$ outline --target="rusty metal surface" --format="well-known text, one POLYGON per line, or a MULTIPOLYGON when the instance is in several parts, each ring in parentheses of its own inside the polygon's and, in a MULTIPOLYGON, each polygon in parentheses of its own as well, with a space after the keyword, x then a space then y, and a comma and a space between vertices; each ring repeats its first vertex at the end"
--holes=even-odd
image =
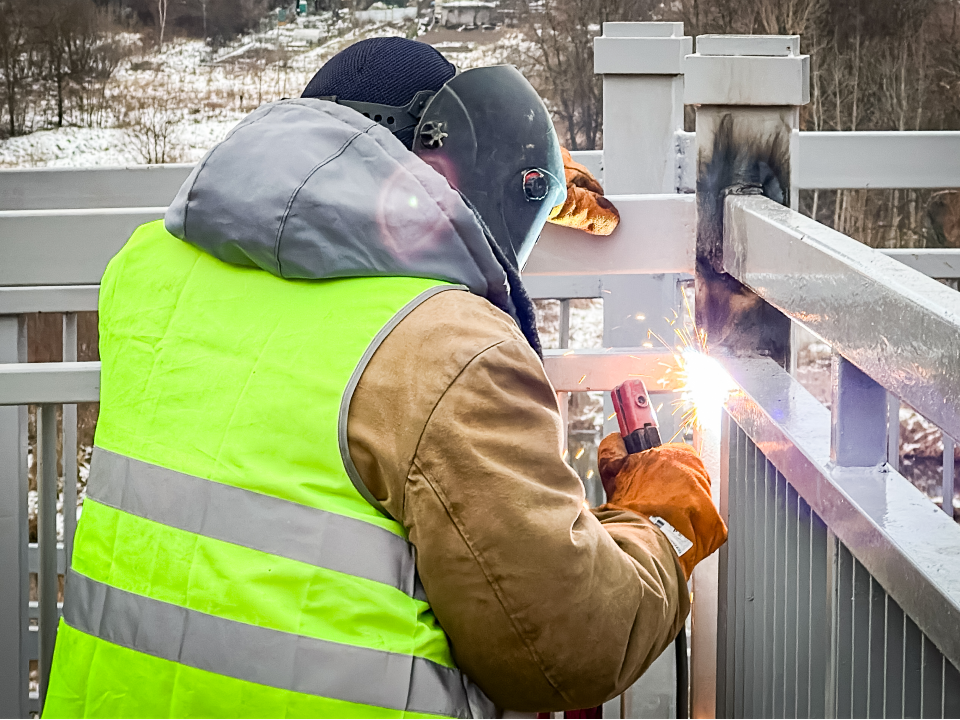
POLYGON ((960 435, 960 294, 908 267, 802 215, 761 197, 727 198, 724 269, 771 304, 824 339, 832 348, 955 438, 960 435))
POLYGON ((726 403, 729 415, 853 554, 954 665, 960 663, 960 575, 956 571, 956 558, 960 556, 960 528, 906 479, 886 466, 877 468, 837 468, 830 462, 830 412, 786 372, 768 359, 723 359, 723 363, 741 389, 726 403))

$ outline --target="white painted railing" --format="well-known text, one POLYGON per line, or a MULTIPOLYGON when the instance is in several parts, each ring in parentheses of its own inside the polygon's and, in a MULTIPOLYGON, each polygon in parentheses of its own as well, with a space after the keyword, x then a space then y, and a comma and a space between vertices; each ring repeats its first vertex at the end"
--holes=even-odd
MULTIPOLYGON (((859 688, 854 662, 869 662, 861 644, 850 642, 848 663, 842 637, 823 636, 841 651, 813 659, 810 642, 818 621, 813 610, 853 634, 865 631, 842 613, 895 607, 928 658, 939 658, 941 715, 954 705, 944 683, 957 662, 957 647, 934 618, 956 619, 956 575, 931 565, 905 535, 929 507, 887 471, 839 480, 830 473, 830 431, 851 422, 879 432, 870 418, 834 419, 771 360, 742 357, 727 364, 743 391, 727 406, 724 442, 705 453, 732 530, 729 548, 700 566, 695 577, 692 664, 692 710, 696 716, 846 712, 861 708, 836 688, 839 681, 859 688), (811 605, 827 598, 827 586, 806 586, 807 604, 786 602, 787 581, 799 583, 801 570, 846 592, 845 579, 829 568, 849 568, 853 604, 811 605), (768 625, 746 609, 748 586, 771 614, 770 636, 806 628, 808 643, 782 644, 770 664, 760 641, 768 625), (817 704, 798 693, 803 647, 807 680, 822 671, 824 685, 817 704), (894 524, 881 527, 867 489, 882 481, 889 490, 884 511, 894 524), (767 525, 757 522, 761 509, 770 519, 771 556, 755 553, 767 544, 767 525), (794 680, 791 690, 764 674, 775 667, 794 680), (867 605, 857 594, 866 577, 867 605)), ((701 39, 695 61, 679 23, 607 24, 597 43, 597 69, 604 75, 605 151, 574 154, 600 177, 622 214, 622 225, 611 238, 596 238, 562 228, 548 227, 524 271, 532 297, 562 299, 603 298, 604 350, 548 350, 544 366, 559 393, 609 389, 632 373, 665 380, 664 393, 677 389, 669 351, 646 347, 648 329, 669 338, 673 313, 682 311, 679 284, 696 276, 704 288, 716 279, 702 272, 709 215, 697 212, 697 159, 716 132, 700 122, 719 113, 712 108, 748 104, 788 120, 792 188, 960 187, 960 162, 942 162, 958 155, 960 133, 795 133, 790 106, 802 103, 803 61, 792 39, 701 39), (681 130, 685 91, 688 103, 701 105, 697 135, 681 130), (719 96, 713 76, 732 77, 719 96)), ((57 610, 55 585, 72 545, 72 523, 65 518, 65 548, 58 550, 55 531, 57 479, 55 405, 65 403, 62 446, 76 447, 76 402, 96 401, 100 389, 97 363, 76 363, 76 312, 95 310, 100 274, 137 225, 159 218, 190 170, 189 165, 135 168, 1 171, 0 180, 0 576, 14 581, 0 584, 0 715, 22 716, 39 709, 39 696, 27 696, 27 662, 39 658, 41 679, 47 671, 57 610), (65 363, 26 364, 25 314, 38 311, 64 313, 65 363), (26 540, 26 404, 39 404, 40 544, 28 552, 26 540), (32 608, 26 596, 29 572, 39 573, 40 603, 32 608)), ((960 433, 955 395, 960 369, 946 356, 960 357, 953 292, 923 277, 960 278, 960 258, 954 251, 884 251, 900 264, 764 199, 752 196, 729 198, 712 221, 721 228, 723 271, 760 299, 827 339, 840 353, 838 378, 855 377, 857 366, 955 435, 960 433), (850 302, 844 293, 868 286, 876 293, 849 322, 832 325, 822 303, 850 302), (879 329, 885 308, 898 323, 879 329)), ((604 706, 605 717, 666 716, 676 713, 672 648, 630 692, 604 706)), ((923 529, 938 548, 956 549, 954 529, 939 516, 923 529)), ((68 451, 64 477, 77 476, 68 451)), ((907 706, 906 680, 901 683, 901 708, 907 706)))

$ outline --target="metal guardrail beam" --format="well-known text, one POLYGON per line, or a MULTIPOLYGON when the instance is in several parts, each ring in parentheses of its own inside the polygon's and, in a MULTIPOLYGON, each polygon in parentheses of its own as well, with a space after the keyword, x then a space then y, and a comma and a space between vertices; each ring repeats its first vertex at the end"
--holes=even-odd
POLYGON ((693 273, 695 255, 696 201, 693 195, 625 195, 609 197, 621 214, 620 226, 608 237, 590 237, 585 243, 582 231, 551 225, 546 226, 524 269, 524 277, 539 275, 576 275, 658 273, 693 273))
MULTIPOLYGON (((672 353, 642 348, 617 348, 606 350, 548 350, 544 352, 544 367, 557 392, 609 391, 628 376, 641 377, 651 383, 651 388, 661 392, 678 390, 680 379, 665 370, 677 366, 672 353)), ((55 404, 99 401, 100 377, 100 362, 73 362, 69 363, 14 363, 0 364, 0 405, 55 404)))
POLYGON ((956 558, 960 556, 960 528, 901 475, 885 466, 878 468, 835 468, 830 460, 831 412, 771 359, 723 359, 723 364, 742 389, 727 401, 727 412, 843 543, 953 664, 960 664, 960 575, 956 571, 956 558))
POLYGON ((895 260, 783 206, 759 196, 739 196, 726 199, 724 250, 724 269, 771 304, 824 339, 832 348, 953 437, 960 437, 960 303, 960 294, 895 260))
POLYGON ((609 391, 629 377, 640 377, 647 383, 651 392, 668 392, 678 390, 680 385, 678 374, 665 372, 669 369, 677 366, 673 353, 642 348, 615 348, 604 350, 544 350, 544 369, 557 392, 609 391))
POLYGON ((138 225, 164 217, 165 207, 142 207, 113 209, 13 211, 0 212, 0 274, 0 286, 67 285, 89 285, 99 283, 108 262, 115 255, 138 225))
POLYGON ((960 248, 956 249, 881 249, 882 253, 929 277, 941 279, 953 279, 960 278, 960 248))
POLYGON ((67 363, 8 363, 0 364, 0 405, 59 404, 68 403, 99 402, 100 380, 100 362, 69 362, 67 363))
POLYGON ((37 312, 70 312, 97 311, 98 305, 99 285, 20 287, 0 287, 0 315, 13 315, 37 312))
POLYGON ((799 137, 799 187, 808 189, 875 188, 960 188, 960 132, 893 131, 887 132, 868 132, 800 132, 799 137))
POLYGON ((149 207, 169 204, 193 168, 193 164, 169 164, 95 168, 43 168, 7 170, 0 172, 0 211, 135 207, 149 207))

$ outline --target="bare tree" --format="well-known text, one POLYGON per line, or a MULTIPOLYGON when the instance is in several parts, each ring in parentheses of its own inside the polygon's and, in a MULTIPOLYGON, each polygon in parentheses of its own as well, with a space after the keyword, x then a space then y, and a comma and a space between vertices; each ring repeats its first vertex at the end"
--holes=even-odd
POLYGON ((8 130, 10 135, 16 135, 23 132, 25 121, 25 114, 21 102, 24 92, 24 86, 30 72, 30 30, 27 18, 32 7, 23 0, 0 0, 0 70, 3 74, 3 87, 8 118, 8 130))
POLYGON ((167 18, 169 0, 157 0, 158 8, 158 21, 159 39, 158 48, 161 52, 163 48, 164 35, 167 18))
POLYGON ((600 34, 603 22, 653 19, 653 0, 546 0, 536 12, 526 11, 522 31, 535 50, 525 58, 525 68, 532 82, 544 97, 559 123, 567 145, 572 150, 595 148, 599 142, 602 128, 602 81, 593 71, 593 38, 600 34))

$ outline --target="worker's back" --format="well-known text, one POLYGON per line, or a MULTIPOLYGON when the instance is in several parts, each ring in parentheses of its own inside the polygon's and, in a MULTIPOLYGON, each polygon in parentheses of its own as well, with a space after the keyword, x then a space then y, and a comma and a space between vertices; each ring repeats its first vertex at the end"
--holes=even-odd
POLYGON ((90 479, 72 562, 44 716, 372 716, 462 715, 468 712, 462 679, 416 578, 413 552, 401 526, 371 506, 348 476, 341 454, 349 396, 381 328, 427 295, 457 286, 415 278, 365 278, 289 282, 261 270, 228 265, 171 236, 158 221, 140 228, 106 270, 100 296, 100 341, 103 360, 101 407, 90 479))

